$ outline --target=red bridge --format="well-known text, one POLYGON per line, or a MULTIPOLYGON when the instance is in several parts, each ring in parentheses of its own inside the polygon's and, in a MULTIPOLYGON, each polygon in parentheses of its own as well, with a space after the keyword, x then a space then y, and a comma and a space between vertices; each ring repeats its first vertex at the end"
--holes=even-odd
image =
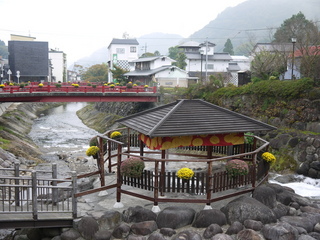
POLYGON ((128 89, 126 86, 96 85, 87 86, 78 84, 66 84, 62 85, 58 84, 55 85, 45 84, 29 84, 23 87, 20 86, 0 85, 0 102, 158 102, 161 94, 157 92, 157 87, 136 86, 128 89))

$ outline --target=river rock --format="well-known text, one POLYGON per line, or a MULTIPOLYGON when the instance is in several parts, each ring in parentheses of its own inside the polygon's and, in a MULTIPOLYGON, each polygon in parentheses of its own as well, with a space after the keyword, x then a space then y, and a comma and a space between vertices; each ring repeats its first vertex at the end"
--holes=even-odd
POLYGON ((193 208, 187 207, 175 206, 171 206, 173 207, 168 207, 164 209, 164 210, 160 212, 157 218, 157 224, 159 228, 166 228, 164 227, 176 229, 179 228, 186 226, 192 223, 194 219, 195 214, 195 210, 193 208))
POLYGON ((151 234, 148 238, 148 240, 166 240, 166 239, 161 233, 155 232, 151 234))
POLYGON ((230 236, 226 234, 222 233, 220 234, 218 234, 212 237, 211 240, 232 240, 234 239, 230 236))
POLYGON ((285 222, 279 222, 281 223, 271 224, 267 224, 263 227, 262 232, 263 236, 267 239, 287 240, 293 240, 298 238, 299 234, 298 230, 289 224, 285 222))
POLYGON ((111 229, 117 226, 121 223, 122 219, 121 215, 118 211, 110 210, 111 211, 107 211, 98 219, 99 229, 106 230, 111 229))
POLYGON ((140 206, 135 206, 137 207, 130 207, 126 210, 123 213, 123 221, 128 223, 133 222, 137 222, 148 221, 152 220, 156 221, 157 217, 156 213, 155 213, 148 209, 146 209, 140 206))
POLYGON ((285 222, 295 227, 300 227, 304 229, 308 232, 309 232, 313 231, 314 225, 311 219, 306 218, 308 217, 292 216, 284 216, 280 218, 281 223, 282 222, 285 222))
POLYGON ((238 232, 237 236, 237 240, 261 240, 261 238, 258 233, 251 229, 245 229, 238 232))
POLYGON ((228 229, 227 228, 226 234, 231 235, 236 234, 242 230, 244 229, 244 227, 240 222, 236 221, 232 223, 228 229))
POLYGON ((77 227, 79 228, 77 229, 81 235, 82 236, 86 239, 91 239, 99 229, 99 226, 96 220, 92 217, 86 216, 87 217, 83 217, 79 222, 77 227))
POLYGON ((224 225, 227 223, 225 214, 219 210, 215 209, 210 209, 206 210, 203 210, 196 214, 195 219, 192 225, 193 227, 198 228, 205 228, 212 224, 217 224, 220 226, 224 225))
POLYGON ((143 221, 145 222, 140 222, 132 224, 131 227, 131 231, 135 234, 139 235, 143 235, 143 236, 151 234, 153 232, 158 229, 158 227, 155 221, 143 221))
POLYGON ((170 237, 174 235, 175 233, 176 235, 176 231, 174 229, 170 228, 161 228, 160 231, 161 234, 165 236, 170 237))
POLYGON ((250 229, 257 231, 260 231, 263 227, 263 223, 261 221, 257 221, 249 219, 248 219, 244 221, 244 224, 245 228, 250 229))
POLYGON ((103 229, 105 230, 100 230, 94 234, 94 238, 92 239, 99 240, 110 240, 112 236, 111 232, 109 230, 103 229))
POLYGON ((264 224, 275 222, 276 222, 276 217, 272 210, 257 200, 246 196, 242 196, 230 202, 224 207, 220 211, 224 212, 227 218, 227 222, 230 224, 236 221, 243 223, 246 219, 250 219, 260 221, 264 224))
POLYGON ((123 239, 124 239, 129 235, 130 231, 130 226, 127 224, 124 223, 120 224, 121 225, 115 227, 112 233, 112 236, 116 238, 123 239))
POLYGON ((223 233, 222 227, 217 224, 212 224, 206 228, 203 234, 203 237, 207 239, 208 238, 210 238, 217 234, 222 233, 223 233))
POLYGON ((60 235, 61 239, 62 240, 75 240, 81 237, 81 234, 76 230, 72 228, 73 229, 69 229, 69 230, 64 232, 60 235))
POLYGON ((187 230, 183 231, 179 233, 171 239, 174 240, 202 240, 201 235, 198 234, 198 233, 191 230, 187 230))

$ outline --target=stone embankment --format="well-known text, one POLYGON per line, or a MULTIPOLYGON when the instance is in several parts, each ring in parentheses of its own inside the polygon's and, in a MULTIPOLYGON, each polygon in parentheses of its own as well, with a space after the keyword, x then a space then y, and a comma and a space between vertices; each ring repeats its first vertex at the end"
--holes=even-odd
POLYGON ((220 240, 262 240, 266 239, 279 240, 309 240, 320 239, 320 204, 295 194, 293 190, 276 184, 266 184, 256 188, 252 196, 241 196, 231 201, 220 209, 209 209, 197 211, 191 205, 181 206, 173 206, 167 207, 158 213, 153 212, 140 206, 132 206, 122 212, 110 210, 95 212, 74 221, 74 227, 69 229, 33 229, 16 231, 14 239, 37 240, 51 239, 56 240, 104 240, 117 239, 140 240, 164 240, 168 239, 177 240, 199 240, 203 239, 220 240))

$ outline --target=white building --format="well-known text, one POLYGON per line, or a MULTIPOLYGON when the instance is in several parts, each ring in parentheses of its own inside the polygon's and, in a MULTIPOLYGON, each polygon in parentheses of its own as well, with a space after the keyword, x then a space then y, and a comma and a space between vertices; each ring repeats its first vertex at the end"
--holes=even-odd
POLYGON ((144 84, 151 86, 156 83, 158 86, 173 87, 179 86, 180 87, 188 87, 188 76, 187 72, 171 64, 176 61, 166 56, 155 56, 153 57, 149 57, 137 59, 132 61, 136 69, 125 74, 124 75, 126 76, 134 83, 138 81, 144 84))
MULTIPOLYGON (((108 64, 110 69, 113 69, 113 66, 116 65, 121 68, 129 71, 134 69, 134 68, 133 64, 130 64, 132 61, 138 59, 139 53, 138 55, 139 44, 137 40, 135 39, 116 39, 114 38, 111 42, 108 47, 109 56, 108 60, 108 64)), ((113 81, 112 73, 110 71, 108 75, 109 79, 109 83, 113 81)))
POLYGON ((187 64, 186 69, 189 75, 190 79, 208 80, 210 75, 222 74, 226 80, 225 84, 230 83, 237 85, 238 83, 237 73, 240 71, 245 71, 250 69, 250 65, 249 58, 242 56, 232 56, 228 53, 216 53, 214 48, 215 44, 208 42, 203 43, 199 43, 194 41, 189 41, 178 46, 184 51, 187 58, 185 63, 187 64))
POLYGON ((62 51, 55 50, 51 49, 49 52, 49 61, 51 64, 50 68, 49 69, 51 68, 51 75, 50 73, 51 82, 66 82, 67 80, 67 67, 66 54, 62 51))

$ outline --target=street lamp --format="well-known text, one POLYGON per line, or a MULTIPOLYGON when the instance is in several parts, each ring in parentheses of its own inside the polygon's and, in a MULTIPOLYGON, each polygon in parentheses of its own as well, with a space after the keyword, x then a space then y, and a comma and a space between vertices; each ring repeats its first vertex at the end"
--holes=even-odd
POLYGON ((292 58, 291 74, 291 80, 295 79, 294 78, 293 72, 295 71, 293 71, 294 67, 294 62, 295 58, 294 54, 295 50, 295 44, 297 40, 295 37, 292 37, 291 40, 293 45, 292 58))

